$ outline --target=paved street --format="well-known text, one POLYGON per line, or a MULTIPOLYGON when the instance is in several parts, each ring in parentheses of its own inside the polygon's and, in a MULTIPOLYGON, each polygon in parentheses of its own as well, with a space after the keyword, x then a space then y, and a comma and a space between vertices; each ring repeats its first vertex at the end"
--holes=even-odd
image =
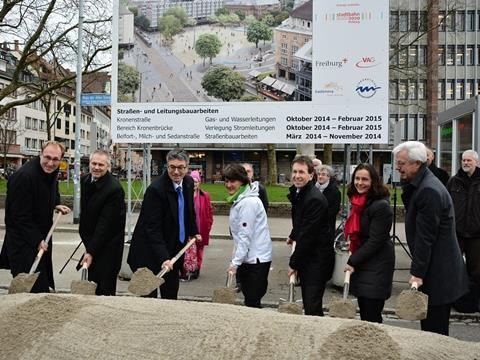
MULTIPOLYGON (((232 243, 228 236, 228 216, 216 216, 212 232, 213 238, 210 245, 206 249, 205 262, 199 279, 188 282, 182 282, 179 295, 181 298, 201 301, 210 301, 213 291, 217 287, 224 286, 226 278, 225 270, 229 262, 232 249, 232 243)), ((72 216, 70 215, 62 218, 58 228, 54 235, 54 271, 56 278, 57 291, 69 292, 71 280, 80 278, 80 274, 75 271, 75 262, 71 262, 66 268, 63 273, 59 274, 60 269, 66 261, 80 240, 76 230, 77 226, 72 223, 72 216)), ((283 241, 273 241, 273 259, 269 279, 269 289, 262 302, 267 306, 272 307, 277 305, 281 298, 286 298, 288 292, 286 271, 288 262, 289 250, 283 241)), ((407 269, 409 264, 409 258, 400 246, 396 246, 396 263, 397 269, 394 276, 393 295, 385 304, 386 322, 396 326, 419 328, 419 324, 395 319, 394 312, 396 295, 407 287, 408 271, 403 269, 407 269)), ((476 312, 475 316, 469 316, 465 319, 461 319, 456 315, 451 328, 452 336, 465 340, 480 341, 480 314, 476 312)), ((285 239, 290 229, 290 219, 270 218, 269 221, 272 237, 277 240, 285 239)), ((5 294, 11 279, 10 272, 0 269, 0 293, 5 294)), ((323 304, 327 305, 332 296, 341 296, 341 289, 330 284, 327 287, 323 304)), ((127 290, 128 282, 119 280, 117 288, 119 295, 129 295, 127 290)), ((402 223, 397 224, 399 238, 404 242, 404 228, 402 223)), ((4 236, 4 227, 1 223, 0 236, 0 244, 4 236)), ((0 218, 4 219, 4 209, 0 209, 0 218)), ((236 298, 241 304, 242 297, 240 293, 236 298)), ((81 253, 81 248, 75 256, 77 260, 81 253)), ((122 272, 127 272, 125 267, 122 272)))

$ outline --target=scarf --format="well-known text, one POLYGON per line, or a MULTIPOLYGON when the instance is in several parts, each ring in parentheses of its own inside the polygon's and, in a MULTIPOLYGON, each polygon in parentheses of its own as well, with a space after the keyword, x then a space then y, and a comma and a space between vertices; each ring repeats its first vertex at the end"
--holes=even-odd
POLYGON ((247 186, 247 184, 245 184, 241 186, 233 195, 229 196, 226 197, 226 202, 231 205, 232 204, 236 201, 240 194, 241 194, 246 190, 247 186))
POLYGON ((349 250, 352 254, 359 248, 362 242, 360 236, 361 228, 360 230, 361 218, 365 206, 367 198, 367 193, 361 194, 353 195, 350 200, 352 206, 350 214, 346 221, 345 226, 344 233, 345 239, 350 240, 349 245, 349 250))

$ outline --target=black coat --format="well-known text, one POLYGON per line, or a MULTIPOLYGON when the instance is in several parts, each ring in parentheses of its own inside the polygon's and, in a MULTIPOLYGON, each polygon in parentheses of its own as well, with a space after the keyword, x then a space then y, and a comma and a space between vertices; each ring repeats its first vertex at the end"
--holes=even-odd
POLYGON ((441 182, 444 186, 446 186, 448 182, 449 178, 449 176, 447 172, 443 169, 438 167, 432 162, 428 168, 441 182))
POLYGON ((328 214, 328 203, 326 198, 315 186, 312 180, 297 194, 297 190, 294 186, 290 187, 290 193, 288 196, 292 204, 292 230, 289 237, 296 242, 296 248, 290 259, 289 265, 292 269, 297 270, 302 284, 306 285, 319 283, 323 284, 331 278, 333 271, 334 260, 333 237, 330 233, 328 214))
POLYGON ((395 262, 395 256, 394 245, 390 238, 390 230, 392 223, 393 213, 388 200, 367 200, 364 210, 361 217, 361 246, 349 257, 348 264, 354 267, 354 272, 351 276, 351 293, 357 297, 363 297, 371 299, 388 299, 391 294, 393 277, 395 262))
POLYGON ((413 257, 410 271, 412 275, 423 279, 423 286, 419 289, 429 296, 429 302, 432 306, 443 305, 452 303, 468 291, 468 280, 465 265, 461 255, 455 232, 455 223, 454 210, 451 198, 443 184, 423 165, 410 183, 404 186, 402 197, 406 210, 405 227, 408 246, 413 257))
POLYGON ((110 283, 114 285, 121 266, 124 242, 126 211, 123 189, 117 179, 108 172, 92 184, 90 174, 81 178, 81 211, 79 232, 87 252, 92 255, 93 261, 89 269, 89 280, 94 281, 98 284, 97 289, 97 295, 104 294, 110 290, 115 294, 115 289, 107 289, 110 283))
POLYGON ((259 197, 262 203, 266 213, 268 214, 268 210, 269 204, 267 192, 264 186, 259 182, 258 181, 259 189, 259 197))
MULTIPOLYGON (((6 230, 5 239, 0 256, 0 268, 10 269, 13 277, 22 272, 28 273, 33 263, 38 250, 39 243, 45 239, 53 223, 53 213, 55 206, 61 202, 58 190, 57 171, 50 174, 45 173, 41 167, 39 157, 35 157, 24 165, 8 179, 5 211, 5 220, 6 230)), ((54 283, 52 263, 52 240, 48 250, 43 256, 38 268, 40 275, 34 287, 31 292, 49 292, 49 287, 54 288, 54 283)))
MULTIPOLYGON (((127 262, 134 272, 141 267, 148 267, 152 272, 157 273, 161 270, 161 266, 163 262, 173 257, 183 246, 179 241, 178 214, 178 196, 174 188, 173 183, 166 171, 148 187, 144 196, 141 210, 132 238, 127 262)), ((188 175, 183 178, 184 209, 185 231, 187 237, 198 234, 195 218, 195 214, 193 202, 193 179, 188 175)))
POLYGON ((458 173, 450 179, 447 185, 447 188, 451 196, 455 211, 456 231, 458 236, 464 238, 473 238, 478 239, 480 236, 480 168, 477 167, 471 177, 461 169, 459 169, 458 173))
POLYGON ((323 194, 327 200, 328 204, 328 215, 329 221, 330 231, 333 237, 335 234, 336 222, 337 214, 339 213, 341 200, 341 194, 338 188, 334 179, 330 179, 328 186, 323 190, 323 194))

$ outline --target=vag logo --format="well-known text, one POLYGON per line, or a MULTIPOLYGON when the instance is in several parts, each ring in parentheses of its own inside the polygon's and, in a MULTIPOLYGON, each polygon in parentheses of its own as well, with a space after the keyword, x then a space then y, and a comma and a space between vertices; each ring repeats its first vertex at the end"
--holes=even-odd
POLYGON ((370 98, 374 96, 376 94, 377 90, 381 89, 381 87, 377 86, 375 82, 373 80, 369 79, 363 79, 357 84, 356 91, 359 96, 363 97, 364 98, 370 98))
POLYGON ((356 63, 356 67, 361 68, 369 68, 374 67, 380 64, 380 63, 376 61, 375 57, 362 57, 361 60, 356 63))

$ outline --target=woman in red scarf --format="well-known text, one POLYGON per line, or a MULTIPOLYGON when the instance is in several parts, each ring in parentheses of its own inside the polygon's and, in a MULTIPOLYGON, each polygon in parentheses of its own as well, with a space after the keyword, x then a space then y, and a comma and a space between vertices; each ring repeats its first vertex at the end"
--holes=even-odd
POLYGON ((360 310, 360 316, 362 320, 373 322, 382 323, 382 313, 385 301, 391 294, 393 276, 395 260, 394 245, 390 238, 390 231, 393 215, 389 201, 389 190, 381 181, 378 174, 373 166, 369 164, 359 164, 352 175, 352 179, 347 191, 352 207, 350 214, 345 225, 345 237, 350 239, 350 256, 345 270, 351 272, 351 293, 357 297, 360 310))

